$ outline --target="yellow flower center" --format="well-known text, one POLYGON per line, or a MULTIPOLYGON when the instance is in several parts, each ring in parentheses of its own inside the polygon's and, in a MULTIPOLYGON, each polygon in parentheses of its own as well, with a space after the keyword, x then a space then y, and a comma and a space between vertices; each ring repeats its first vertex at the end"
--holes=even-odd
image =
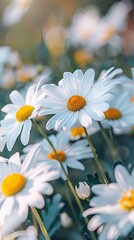
POLYGON ((108 42, 116 33, 117 31, 115 27, 111 26, 109 26, 109 27, 106 31, 102 37, 102 38, 104 42, 108 42))
POLYGON ((114 108, 109 108, 105 113, 104 111, 105 117, 106 119, 111 120, 117 120, 121 118, 122 116, 122 114, 118 109, 114 108))
POLYGON ((134 96, 131 96, 130 101, 130 102, 134 102, 134 96))
POLYGON ((21 82, 26 83, 30 81, 31 79, 30 75, 28 74, 26 73, 28 72, 21 71, 19 72, 18 72, 17 76, 18 78, 21 82))
POLYGON ((133 209, 134 209, 134 189, 124 192, 122 197, 119 202, 122 209, 125 210, 129 211, 133 209))
POLYGON ((57 160, 61 162, 64 162, 66 160, 66 156, 64 152, 60 150, 57 150, 57 153, 59 157, 59 160, 57 157, 55 153, 56 152, 51 152, 48 156, 49 159, 53 159, 57 160))
POLYGON ((4 178, 4 180, 2 182, 1 187, 3 195, 8 196, 12 196, 16 194, 22 190, 25 186, 26 182, 26 178, 22 175, 18 173, 15 173, 11 174, 4 178))
POLYGON ((86 104, 86 100, 81 96, 79 95, 75 95, 69 98, 67 103, 67 107, 69 111, 74 111, 74 112, 79 110, 83 108, 86 104))
POLYGON ((84 130, 83 127, 75 127, 71 129, 71 133, 73 137, 82 136, 84 134, 84 130))
POLYGON ((82 67, 85 67, 86 65, 87 64, 92 61, 90 60, 93 60, 93 57, 86 52, 87 51, 81 50, 79 50, 75 52, 74 55, 75 60, 77 64, 78 64, 82 67))
POLYGON ((19 123, 20 122, 27 120, 31 115, 34 109, 34 107, 29 105, 25 105, 21 107, 16 113, 16 119, 19 123))

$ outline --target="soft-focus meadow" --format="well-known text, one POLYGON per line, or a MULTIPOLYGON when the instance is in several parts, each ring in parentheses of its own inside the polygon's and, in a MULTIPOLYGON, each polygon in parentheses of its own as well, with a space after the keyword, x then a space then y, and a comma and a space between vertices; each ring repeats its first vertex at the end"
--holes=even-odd
POLYGON ((1 0, 0 5, 0 240, 38 240, 98 240, 134 240, 134 235, 134 6, 133 1, 126 0, 122 1, 107 0, 48 0, 1 0))

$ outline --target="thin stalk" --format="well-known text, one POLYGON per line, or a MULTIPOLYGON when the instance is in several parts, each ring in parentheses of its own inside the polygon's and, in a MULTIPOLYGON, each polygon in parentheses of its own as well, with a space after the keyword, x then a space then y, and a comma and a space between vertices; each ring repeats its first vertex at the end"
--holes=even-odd
MULTIPOLYGON (((83 215, 84 209, 80 201, 80 200, 77 195, 74 188, 72 183, 69 177, 64 168, 63 163, 59 161, 62 169, 67 179, 68 185, 69 186, 72 193, 79 207, 80 211, 83 217, 83 215)), ((32 121, 33 124, 44 138, 46 139, 52 148, 55 154, 57 159, 59 159, 59 156, 55 148, 45 132, 43 130, 36 122, 33 118, 32 121)), ((88 222, 88 219, 87 218, 83 218, 85 222, 86 226, 88 222)), ((93 240, 95 240, 94 234, 90 233, 93 235, 93 240)))
POLYGON ((113 138, 113 134, 111 126, 109 129, 109 138, 112 144, 114 144, 113 138))
POLYGON ((78 228, 80 224, 77 218, 77 215, 73 206, 72 202, 70 198, 70 192, 69 194, 68 184, 65 184, 66 190, 65 188, 66 191, 68 202, 69 205, 75 220, 77 226, 78 228))
MULTIPOLYGON (((84 209, 77 195, 70 179, 69 178, 69 177, 64 168, 63 164, 59 161, 62 169, 67 179, 69 187, 70 187, 72 194, 73 194, 76 201, 80 209, 81 213, 83 213, 84 209)), ((59 160, 59 156, 55 148, 45 132, 43 130, 36 122, 37 121, 33 120, 32 121, 34 125, 40 133, 48 142, 52 148, 55 154, 57 159, 59 160)))
POLYGON ((114 159, 117 160, 118 160, 122 161, 117 151, 114 146, 111 142, 109 138, 105 132, 105 131, 101 123, 99 122, 97 123, 99 124, 101 131, 101 133, 104 139, 109 147, 111 151, 111 153, 114 159))
POLYGON ((87 130, 84 126, 83 128, 88 141, 90 147, 94 156, 94 158, 98 167, 99 170, 101 174, 102 178, 104 182, 104 183, 108 184, 109 183, 106 175, 101 164, 99 160, 98 155, 97 155, 91 140, 89 135, 88 134, 87 130))
POLYGON ((41 135, 46 139, 54 151, 56 155, 57 153, 53 145, 47 135, 43 130, 41 126, 40 128, 40 124, 39 126, 36 121, 33 119, 32 118, 32 122, 33 124, 41 135))
POLYGON ((42 221, 38 212, 36 209, 37 208, 32 207, 31 209, 37 221, 44 236, 46 240, 51 240, 48 234, 43 222, 42 221))

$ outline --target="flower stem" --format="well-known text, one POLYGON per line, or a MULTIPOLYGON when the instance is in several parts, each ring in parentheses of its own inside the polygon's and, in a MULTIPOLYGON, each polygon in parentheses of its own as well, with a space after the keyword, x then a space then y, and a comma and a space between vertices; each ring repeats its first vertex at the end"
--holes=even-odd
POLYGON ((119 160, 122 161, 117 151, 114 146, 111 142, 109 138, 105 132, 105 131, 101 123, 99 122, 97 123, 99 124, 101 131, 101 133, 103 137, 110 149, 113 157, 115 160, 119 160))
MULTIPOLYGON (((80 209, 80 210, 82 214, 84 210, 82 205, 77 195, 70 179, 64 168, 63 164, 59 161, 62 169, 67 179, 68 183, 68 184, 73 195, 80 209)), ((59 159, 59 156, 55 148, 49 138, 43 130, 36 122, 35 120, 32 120, 34 125, 40 133, 48 142, 52 148, 55 154, 57 159, 59 159)))
POLYGON ((83 128, 88 141, 89 145, 90 146, 93 153, 94 157, 95 160, 99 170, 103 179, 104 183, 108 184, 109 183, 106 175, 101 164, 99 160, 98 155, 97 155, 91 140, 89 135, 88 134, 87 130, 84 126, 83 128))
MULTIPOLYGON (((69 178, 69 177, 64 168, 63 164, 59 161, 62 169, 67 179, 68 183, 69 186, 72 193, 73 194, 76 201, 82 213, 83 213, 84 210, 82 205, 78 197, 72 184, 70 179, 69 178)), ((40 133, 48 142, 52 148, 55 154, 57 159, 59 159, 59 156, 55 148, 47 135, 43 130, 36 122, 35 120, 32 120, 34 125, 40 133)))
POLYGON ((35 209, 37 208, 32 207, 31 209, 37 221, 44 236, 46 240, 50 240, 50 238, 44 225, 37 210, 35 209))
MULTIPOLYGON (((62 164, 59 160, 62 169, 67 179, 68 185, 69 186, 72 193, 74 197, 74 198, 78 205, 81 213, 82 215, 84 211, 84 209, 80 201, 80 200, 77 195, 74 188, 72 183, 69 177, 64 168, 63 163, 62 164)), ((32 120, 33 124, 44 138, 46 139, 52 148, 55 154, 57 159, 59 159, 59 156, 55 148, 47 135, 43 130, 36 122, 33 118, 32 120)), ((88 219, 87 218, 83 218, 85 222, 86 226, 88 222, 88 219)), ((95 239, 94 237, 93 239, 95 239)))

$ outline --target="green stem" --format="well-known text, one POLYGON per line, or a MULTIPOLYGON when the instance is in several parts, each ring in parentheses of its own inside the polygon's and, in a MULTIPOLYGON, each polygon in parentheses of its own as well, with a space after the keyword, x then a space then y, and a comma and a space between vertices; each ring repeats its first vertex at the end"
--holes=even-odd
POLYGON ((68 203, 69 205, 75 220, 77 227, 79 227, 79 222, 77 218, 77 214, 76 213, 72 202, 70 198, 69 187, 68 189, 68 185, 66 182, 65 187, 66 187, 65 191, 66 189, 66 194, 68 199, 68 203))
POLYGON ((113 134, 111 126, 109 129, 109 138, 113 146, 114 143, 113 138, 113 134))
POLYGON ((105 131, 101 123, 99 122, 97 123, 99 124, 101 131, 101 133, 103 137, 110 149, 113 157, 115 160, 120 160, 121 162, 121 159, 117 151, 114 146, 111 142, 109 138, 105 132, 105 131))
POLYGON ((36 209, 37 208, 32 207, 31 209, 37 221, 44 236, 46 240, 51 240, 48 234, 43 222, 42 221, 38 212, 36 209))
POLYGON ((88 141, 90 147, 94 156, 94 158, 98 167, 99 170, 101 174, 102 178, 104 182, 104 183, 108 184, 109 183, 106 175, 101 164, 99 160, 98 155, 97 155, 91 140, 89 135, 88 134, 87 130, 84 126, 83 128, 88 141))
MULTIPOLYGON (((59 161, 62 169, 67 179, 68 185, 69 186, 72 193, 79 207, 80 211, 83 217, 83 215, 84 209, 76 193, 72 183, 69 177, 64 168, 63 163, 59 161)), ((43 130, 36 122, 33 118, 32 121, 32 122, 35 127, 36 127, 39 132, 48 142, 52 148, 56 156, 57 160, 59 160, 59 156, 55 148, 47 135, 43 130)), ((88 222, 88 219, 87 218, 83 218, 85 222, 86 226, 88 222)), ((96 240, 95 235, 91 233, 93 238, 93 240, 96 240)))
MULTIPOLYGON (((72 183, 69 177, 64 168, 63 164, 59 161, 62 169, 67 179, 68 184, 73 195, 80 209, 80 210, 82 214, 84 210, 82 205, 76 193, 72 183)), ((55 154, 57 159, 59 159, 59 156, 55 148, 50 140, 46 134, 41 127, 37 124, 35 120, 32 120, 32 121, 34 125, 40 133, 48 142, 52 148, 55 154)))

